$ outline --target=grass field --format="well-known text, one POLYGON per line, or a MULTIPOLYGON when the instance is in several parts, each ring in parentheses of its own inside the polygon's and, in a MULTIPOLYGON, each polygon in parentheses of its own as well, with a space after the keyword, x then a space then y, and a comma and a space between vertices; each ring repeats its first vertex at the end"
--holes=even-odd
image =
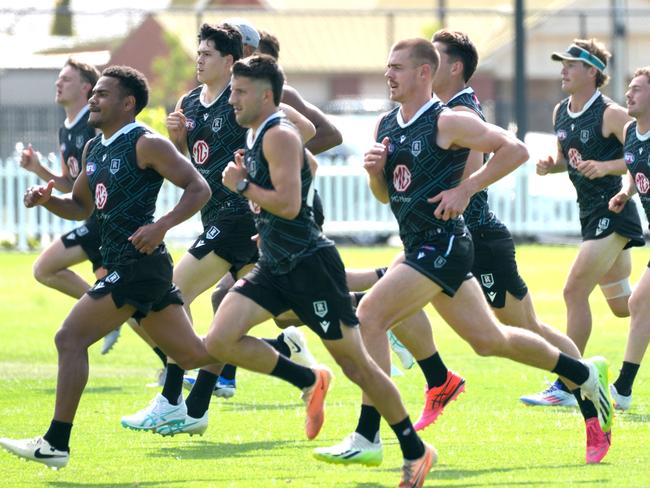
MULTIPOLYGON (((210 428, 203 437, 180 436, 169 438, 123 430, 119 418, 145 406, 158 390, 145 385, 152 382, 160 361, 127 327, 113 352, 101 357, 98 344, 90 349, 91 373, 71 437, 72 457, 67 469, 56 472, 34 463, 26 463, 0 450, 0 486, 69 488, 122 487, 397 487, 401 459, 398 446, 388 426, 383 423, 384 463, 380 468, 344 467, 320 464, 311 457, 311 448, 336 443, 356 426, 359 391, 346 380, 311 332, 306 331, 312 352, 336 371, 335 385, 328 399, 327 421, 316 441, 306 441, 303 431, 303 406, 296 389, 275 379, 240 371, 236 396, 229 400, 212 400, 210 428)), ((480 358, 429 310, 438 346, 447 365, 467 378, 467 389, 422 436, 439 450, 440 460, 424 486, 437 487, 600 486, 623 487, 650 487, 650 385, 647 366, 638 374, 633 409, 616 417, 611 451, 601 465, 584 465, 584 423, 576 410, 528 408, 518 402, 519 395, 539 390, 553 375, 504 360, 480 358)), ((0 437, 30 437, 44 433, 52 417, 57 359, 52 336, 74 302, 36 283, 30 272, 35 255, 0 253, 0 437)), ((535 300, 537 312, 545 321, 564 330, 565 312, 561 292, 575 247, 520 246, 518 250, 519 266, 535 300)), ((614 376, 622 359, 629 321, 612 317, 598 290, 593 296, 594 331, 586 355, 602 354, 610 359, 614 376)), ((349 267, 376 267, 388 263, 396 250, 387 248, 344 248, 341 253, 349 267)), ((422 400, 423 379, 416 367, 395 379, 413 419, 418 416, 422 400)), ((204 334, 211 319, 208 293, 195 302, 193 309, 197 329, 204 334)), ((648 251, 634 250, 633 283, 647 264, 648 251)), ((275 336, 278 330, 269 323, 254 330, 260 335, 275 336)), ((88 276, 88 265, 78 269, 88 276)))

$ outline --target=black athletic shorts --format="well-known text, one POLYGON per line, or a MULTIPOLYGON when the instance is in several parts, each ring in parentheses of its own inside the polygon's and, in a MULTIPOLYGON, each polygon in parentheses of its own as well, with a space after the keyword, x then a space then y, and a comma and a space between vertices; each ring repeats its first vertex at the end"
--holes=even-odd
POLYGON ((65 248, 70 248, 76 246, 80 246, 86 254, 91 262, 93 267, 93 272, 102 267, 102 258, 100 250, 101 240, 99 226, 95 218, 91 217, 85 223, 60 237, 65 248))
POLYGON ((471 271, 474 258, 474 251, 471 237, 469 233, 455 235, 443 234, 439 237, 434 239, 411 250, 405 251, 405 263, 415 269, 440 286, 445 294, 452 297, 464 281, 473 277, 471 271))
POLYGON ((183 305, 183 299, 179 289, 172 283, 173 265, 171 257, 167 252, 164 245, 160 245, 154 254, 146 255, 109 270, 106 276, 96 282, 87 293, 90 297, 97 298, 110 294, 116 306, 120 308, 126 304, 137 307, 133 317, 137 319, 143 318, 151 311, 160 311, 172 304, 183 305))
POLYGON ((196 240, 188 250, 191 255, 200 260, 212 251, 218 256, 231 264, 230 271, 234 278, 245 265, 257 262, 258 256, 257 244, 251 239, 257 232, 252 214, 249 212, 238 214, 229 214, 218 217, 214 223, 205 227, 203 232, 196 240))
POLYGON ((511 235, 506 226, 482 229, 471 232, 474 245, 474 264, 472 268, 472 272, 479 282, 489 304, 494 308, 501 308, 505 307, 506 291, 519 300, 523 299, 528 292, 527 286, 519 274, 515 257, 515 246, 511 235))
POLYGON ((321 231, 324 223, 324 213, 322 201, 316 189, 314 189, 314 192, 312 206, 312 211, 314 219, 321 231))
POLYGON ((630 239, 624 249, 639 246, 644 246, 645 242, 638 212, 634 201, 629 200, 620 213, 615 213, 605 209, 594 212, 584 217, 580 217, 582 237, 583 241, 594 240, 601 239, 615 233, 630 239))
POLYGON ((313 255, 303 258, 293 270, 286 274, 276 275, 269 273, 259 262, 252 271, 236 282, 231 290, 246 296, 275 316, 291 309, 308 326, 322 339, 331 340, 342 339, 340 324, 353 327, 358 325, 358 320, 353 311, 345 276, 345 269, 335 245, 318 249, 313 255))

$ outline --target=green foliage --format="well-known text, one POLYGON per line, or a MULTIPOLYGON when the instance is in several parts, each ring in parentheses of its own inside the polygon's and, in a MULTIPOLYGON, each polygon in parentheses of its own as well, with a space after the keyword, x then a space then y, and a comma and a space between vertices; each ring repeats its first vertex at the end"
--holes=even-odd
POLYGON ((166 122, 167 112, 163 106, 149 106, 142 110, 137 117, 137 121, 147 125, 161 134, 166 137, 168 136, 165 120, 166 122))
POLYGON ((70 0, 56 0, 55 5, 55 11, 50 31, 50 34, 56 36, 73 36, 73 15, 70 9, 70 0))
POLYGON ((164 32, 164 39, 169 49, 169 53, 167 57, 160 56, 155 58, 152 63, 152 68, 155 75, 150 94, 150 104, 154 106, 162 106, 170 109, 174 107, 178 99, 187 90, 188 84, 195 78, 195 64, 185 51, 179 39, 174 35, 168 32, 164 32))
MULTIPOLYGON (((346 379, 313 333, 305 329, 309 346, 317 358, 334 369, 336 380, 329 396, 325 426, 316 441, 306 441, 303 432, 304 407, 296 389, 278 380, 239 369, 237 395, 229 401, 213 399, 210 409, 210 427, 203 437, 176 436, 171 438, 129 431, 120 427, 120 417, 144 407, 160 389, 148 387, 161 363, 147 346, 123 325, 121 339, 107 356, 100 355, 98 344, 89 349, 90 377, 74 423, 71 441, 72 457, 68 468, 55 472, 35 463, 22 462, 0 449, 0 486, 40 488, 158 487, 273 488, 392 488, 398 484, 401 455, 391 429, 383 422, 384 462, 380 468, 344 467, 320 464, 311 457, 312 448, 334 444, 355 428, 360 396, 358 388, 346 379)), ((525 407, 517 401, 520 395, 542 390, 544 378, 553 379, 553 375, 498 358, 479 357, 428 307, 437 346, 445 363, 467 379, 466 392, 448 406, 437 422, 422 433, 423 439, 435 445, 441 458, 426 481, 425 487, 635 487, 647 487, 650 476, 650 452, 648 445, 650 413, 650 384, 647 367, 641 367, 635 386, 633 409, 616 417, 611 451, 600 466, 584 465, 584 423, 576 409, 525 407)), ((53 336, 75 301, 35 282, 31 270, 36 254, 0 253, 0 324, 0 436, 22 438, 44 434, 52 417, 57 369, 53 336)), ((530 289, 539 318, 558 328, 565 329, 565 310, 562 298, 562 287, 577 248, 571 247, 519 246, 517 252, 520 270, 530 289)), ((611 360, 611 372, 614 376, 623 358, 629 319, 614 318, 597 289, 591 299, 594 325, 587 355, 602 354, 611 360)), ((349 267, 374 268, 392 262, 396 248, 341 248, 342 257, 349 267)), ((422 405, 423 378, 416 366, 395 380, 412 419, 417 417, 422 405)), ((204 335, 212 318, 209 290, 191 304, 198 335, 204 335)), ((632 250, 634 284, 646 267, 648 251, 632 250)), ((251 331, 255 335, 274 338, 280 331, 270 321, 251 331)), ((92 283, 90 264, 83 263, 74 269, 92 283)), ((184 250, 171 252, 177 264, 184 250)))

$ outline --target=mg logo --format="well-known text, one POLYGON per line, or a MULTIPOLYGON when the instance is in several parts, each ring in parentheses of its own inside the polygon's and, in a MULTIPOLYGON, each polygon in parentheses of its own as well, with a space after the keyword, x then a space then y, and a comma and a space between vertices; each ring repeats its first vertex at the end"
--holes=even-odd
POLYGON ((209 147, 207 143, 203 140, 199 140, 195 142, 192 151, 194 162, 198 165, 203 165, 207 161, 209 154, 209 147))
POLYGON ((103 183, 99 183, 95 189, 95 203, 96 207, 100 210, 104 208, 104 207, 107 202, 107 190, 103 183))
POLYGON ((646 194, 650 188, 650 182, 648 178, 645 174, 641 173, 637 173, 635 176, 635 183, 638 191, 642 194, 646 194))
POLYGON ((579 163, 582 162, 582 157, 580 153, 577 149, 573 148, 570 148, 568 152, 569 160, 569 165, 574 168, 576 168, 579 163))
POLYGON ((393 175, 393 185, 396 191, 401 192, 406 191, 409 187, 411 183, 411 175, 410 171, 407 166, 401 164, 396 166, 393 175))

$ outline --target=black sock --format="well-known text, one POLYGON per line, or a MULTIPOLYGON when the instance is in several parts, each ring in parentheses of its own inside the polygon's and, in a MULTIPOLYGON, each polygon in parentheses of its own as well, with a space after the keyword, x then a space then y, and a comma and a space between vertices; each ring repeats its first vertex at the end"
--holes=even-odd
POLYGON ((565 392, 569 393, 573 393, 564 383, 560 378, 557 378, 554 384, 556 387, 557 388, 565 392))
POLYGON ((164 368, 167 364, 167 357, 163 351, 158 347, 157 346, 153 348, 154 353, 159 357, 163 364, 163 366, 164 368))
POLYGON ((447 378, 448 370, 441 358, 439 353, 437 352, 429 357, 417 362, 421 369, 426 379, 428 389, 441 386, 444 384, 447 378))
POLYGON ((47 432, 43 437, 51 446, 58 450, 69 452, 69 441, 73 424, 71 423, 63 422, 52 420, 49 428, 47 432))
POLYGON ((627 396, 631 395, 632 391, 632 387, 637 373, 639 369, 640 365, 633 363, 624 361, 618 377, 614 384, 617 391, 620 395, 627 396))
POLYGON ((589 378, 589 368, 584 363, 561 352, 560 352, 557 364, 552 370, 552 372, 568 379, 577 385, 581 385, 589 378))
POLYGON ((365 296, 366 292, 352 292, 353 297, 354 295, 355 303, 353 303, 353 308, 359 307, 358 306, 362 298, 365 296))
POLYGON ((176 364, 174 363, 169 363, 166 368, 167 372, 163 389, 161 393, 171 405, 178 405, 182 390, 183 378, 185 371, 176 364))
POLYGON ((316 378, 314 371, 309 368, 301 366, 292 362, 282 355, 279 355, 278 361, 270 375, 284 380, 301 389, 314 385, 316 378))
POLYGON ((405 419, 398 423, 391 426, 397 437, 405 460, 414 460, 424 456, 424 446, 421 440, 417 434, 408 416, 405 419))
POLYGON ((284 335, 280 334, 276 339, 262 339, 267 343, 273 347, 278 352, 288 358, 291 356, 291 351, 288 345, 283 340, 284 335))
POLYGON ((355 432, 361 435, 369 441, 374 442, 378 441, 378 435, 380 427, 381 416, 375 407, 373 406, 362 404, 361 406, 361 410, 357 426, 355 432))
POLYGON ((208 371, 201 369, 198 373, 196 380, 186 400, 187 410, 187 414, 191 417, 197 419, 202 417, 208 409, 212 393, 214 390, 218 376, 208 371))
POLYGON ((578 388, 572 392, 576 399, 581 412, 585 420, 599 416, 598 415, 594 403, 587 399, 583 400, 580 391, 582 391, 578 388))
POLYGON ((221 373, 219 376, 224 379, 231 380, 235 380, 235 378, 237 367, 233 365, 229 364, 225 364, 223 368, 221 373))
POLYGON ((378 279, 381 279, 387 271, 388 268, 387 267, 383 267, 381 268, 376 268, 375 271, 377 275, 378 279))

